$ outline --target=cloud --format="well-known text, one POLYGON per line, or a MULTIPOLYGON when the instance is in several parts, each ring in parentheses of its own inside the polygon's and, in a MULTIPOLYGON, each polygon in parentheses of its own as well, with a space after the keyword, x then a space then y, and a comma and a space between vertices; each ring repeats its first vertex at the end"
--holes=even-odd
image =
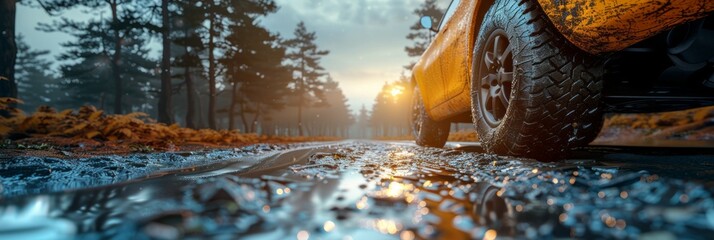
POLYGON ((288 0, 277 0, 281 10, 267 17, 263 22, 270 29, 280 32, 283 37, 292 37, 293 29, 298 22, 304 21, 310 31, 315 31, 318 37, 317 42, 320 48, 332 51, 329 55, 323 58, 322 64, 340 84, 349 101, 351 107, 355 112, 363 104, 370 108, 375 97, 385 81, 396 81, 403 72, 403 66, 410 62, 403 48, 410 43, 405 37, 409 30, 409 26, 417 22, 419 17, 412 14, 413 10, 421 4, 422 0, 306 0, 302 1, 288 0))
MULTIPOLYGON (((424 0, 275 0, 281 9, 261 20, 263 25, 287 38, 292 37, 294 29, 298 22, 304 21, 310 31, 317 32, 319 47, 332 52, 321 61, 323 65, 341 85, 353 109, 357 110, 363 103, 370 108, 374 98, 385 82, 398 80, 403 70, 403 66, 411 61, 403 50, 410 42, 405 38, 410 26, 419 19, 412 13, 424 0)), ((53 18, 46 15, 42 10, 20 6, 18 10, 18 31, 26 36, 26 40, 35 48, 51 50, 54 56, 65 50, 59 46, 60 42, 74 40, 71 36, 61 33, 47 33, 34 30, 37 22, 51 22, 53 18)), ((79 19, 87 19, 92 15, 81 12, 71 15, 79 19)), ((152 56, 158 56, 159 48, 153 44, 152 56)))

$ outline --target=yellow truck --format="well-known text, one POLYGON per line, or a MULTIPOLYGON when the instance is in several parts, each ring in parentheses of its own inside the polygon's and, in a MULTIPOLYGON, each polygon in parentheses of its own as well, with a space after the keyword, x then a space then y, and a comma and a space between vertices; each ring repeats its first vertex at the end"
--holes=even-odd
POLYGON ((412 82, 415 90, 412 119, 412 125, 417 145, 439 147, 445 145, 451 122, 473 122, 485 150, 491 153, 530 157, 545 160, 555 160, 563 157, 570 148, 586 145, 594 139, 601 129, 604 112, 649 112, 674 110, 714 104, 714 0, 704 0, 453 0, 438 25, 434 24, 431 17, 422 17, 422 26, 436 33, 434 39, 412 70, 412 82))

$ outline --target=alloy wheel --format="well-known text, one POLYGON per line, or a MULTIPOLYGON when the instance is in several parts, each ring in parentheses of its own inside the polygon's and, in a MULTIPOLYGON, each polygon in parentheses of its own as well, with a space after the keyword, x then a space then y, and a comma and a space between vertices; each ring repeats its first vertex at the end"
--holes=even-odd
POLYGON ((484 116, 484 118, 490 127, 496 128, 504 117, 509 106, 514 77, 513 74, 513 58, 510 44, 505 31, 498 29, 490 34, 488 38, 484 49, 481 54, 481 63, 479 67, 478 78, 480 81, 480 109, 484 116))

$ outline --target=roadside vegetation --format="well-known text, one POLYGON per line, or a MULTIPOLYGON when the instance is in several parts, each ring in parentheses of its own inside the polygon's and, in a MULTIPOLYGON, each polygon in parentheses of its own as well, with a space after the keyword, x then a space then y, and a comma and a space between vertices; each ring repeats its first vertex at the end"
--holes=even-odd
POLYGON ((658 113, 640 114, 614 114, 605 118, 605 126, 595 142, 599 143, 616 142, 636 142, 675 139, 683 140, 706 141, 710 141, 714 140, 714 106, 678 111, 658 113))
MULTIPOLYGON (((155 0, 137 1, 93 1, 49 1, 41 7, 33 1, 10 1, 14 4, 40 8, 55 21, 37 26, 40 31, 68 33, 73 38, 63 44, 62 52, 54 59, 47 50, 36 49, 27 43, 28 38, 12 33, 17 49, 0 49, 14 60, 14 68, 3 69, 0 78, 0 149, 48 150, 61 146, 95 146, 97 151, 111 149, 116 152, 143 152, 237 146, 256 143, 332 140, 343 138, 398 140, 411 140, 412 87, 409 70, 433 38, 433 32, 421 28, 417 18, 430 15, 437 25, 446 7, 433 0, 427 0, 413 11, 415 21, 405 38, 410 42, 403 50, 411 59, 399 79, 387 79, 371 106, 362 106, 358 112, 352 113, 339 83, 320 62, 331 52, 317 45, 318 34, 302 22, 296 23, 292 36, 283 36, 261 24, 264 17, 275 13, 280 7, 274 0, 178 1, 155 0), (72 20, 69 12, 75 10, 109 11, 113 14, 95 16, 81 21, 72 20), (161 56, 149 55, 148 44, 161 42, 161 56)), ((607 116, 604 128, 597 141, 602 142, 627 140, 680 138, 698 140, 713 140, 712 107, 685 111, 656 114, 624 114, 607 116)), ((453 125, 449 141, 477 141, 478 137, 469 124, 453 125)), ((15 22, 5 22, 6 28, 15 22)))
POLYGON ((242 133, 237 130, 194 129, 181 127, 177 124, 168 125, 156 122, 145 113, 139 112, 120 115, 114 114, 108 114, 91 106, 84 106, 76 110, 57 111, 52 108, 44 106, 39 107, 34 113, 28 114, 10 105, 23 103, 19 100, 10 98, 0 98, 0 110, 11 112, 11 116, 7 117, 0 116, 0 139, 4 139, 0 147, 0 152, 11 150, 39 150, 48 151, 61 149, 65 150, 90 151, 99 154, 104 153, 116 153, 193 150, 212 148, 227 148, 259 143, 279 143, 338 140, 336 137, 276 136, 260 135, 253 133, 242 133))
MULTIPOLYGON (((36 26, 39 31, 69 35, 71 39, 63 43, 60 54, 52 57, 51 52, 30 45, 30 39, 15 33, 14 17, 0 25, 0 32, 8 32, 0 40, 17 43, 9 45, 0 44, 0 63, 7 60, 9 67, 0 69, 0 97, 16 98, 25 101, 17 107, 29 113, 46 104, 56 109, 78 109, 83 106, 91 105, 107 114, 123 115, 138 112, 147 113, 139 118, 149 117, 168 126, 175 124, 191 129, 212 129, 216 132, 230 132, 234 130, 257 135, 308 136, 320 136, 327 135, 345 137, 353 120, 338 80, 331 78, 329 69, 323 67, 322 59, 331 52, 318 45, 318 34, 303 22, 295 22, 293 34, 279 34, 277 30, 268 28, 261 22, 268 16, 276 13, 280 6, 273 0, 170 1, 166 0, 116 1, 91 0, 85 1, 12 1, 7 3, 12 9, 0 8, 0 15, 15 13, 15 5, 39 9, 53 20, 36 26), (87 14, 83 18, 72 14, 78 11, 106 14, 87 14)), ((134 134, 102 133, 98 137, 114 137, 134 134)), ((37 114, 47 115, 46 110, 40 109, 37 114)))

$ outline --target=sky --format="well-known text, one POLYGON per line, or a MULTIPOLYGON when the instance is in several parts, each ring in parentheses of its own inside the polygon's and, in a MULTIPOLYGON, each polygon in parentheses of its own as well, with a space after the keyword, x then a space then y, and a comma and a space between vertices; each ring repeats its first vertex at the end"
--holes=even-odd
MULTIPOLYGON (((370 109, 377 94, 381 89, 385 82, 398 80, 405 70, 403 66, 408 64, 411 60, 404 51, 404 47, 411 44, 406 38, 410 26, 418 21, 420 17, 413 14, 413 10, 419 7, 424 0, 275 0, 280 9, 262 20, 263 25, 286 38, 292 37, 294 29, 300 21, 304 21, 308 30, 316 32, 318 47, 331 53, 322 59, 322 65, 339 84, 348 99, 348 103, 354 112, 364 106, 370 109)), ((19 6, 17 14, 17 32, 23 35, 32 48, 42 50, 49 50, 55 56, 63 51, 60 43, 74 40, 71 36, 63 33, 48 33, 35 30, 38 23, 49 23, 56 19, 47 15, 42 10, 19 6)), ((62 15, 78 19, 87 18, 91 15, 78 10, 67 12, 62 15)), ((154 51, 158 57, 159 44, 152 44, 154 51)), ((443 0, 439 3, 444 7, 451 1, 443 0)))

